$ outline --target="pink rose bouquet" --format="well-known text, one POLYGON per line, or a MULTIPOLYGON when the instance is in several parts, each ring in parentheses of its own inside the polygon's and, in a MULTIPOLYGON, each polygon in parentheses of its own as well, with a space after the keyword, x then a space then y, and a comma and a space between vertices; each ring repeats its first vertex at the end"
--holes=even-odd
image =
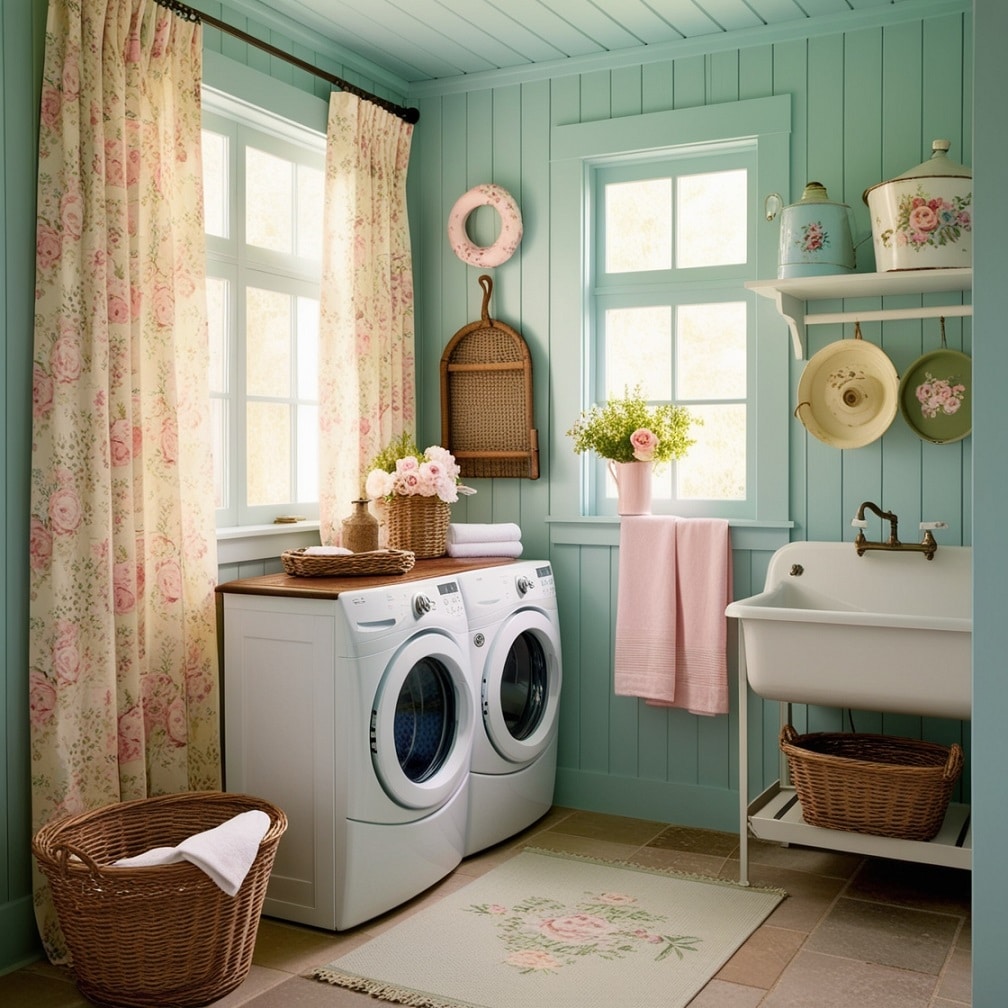
POLYGON ((397 496, 435 496, 448 503, 456 502, 460 494, 472 494, 476 491, 459 483, 460 468, 456 463, 453 455, 445 448, 438 446, 428 447, 421 455, 412 436, 405 434, 390 445, 373 460, 365 482, 365 495, 371 499, 397 496))

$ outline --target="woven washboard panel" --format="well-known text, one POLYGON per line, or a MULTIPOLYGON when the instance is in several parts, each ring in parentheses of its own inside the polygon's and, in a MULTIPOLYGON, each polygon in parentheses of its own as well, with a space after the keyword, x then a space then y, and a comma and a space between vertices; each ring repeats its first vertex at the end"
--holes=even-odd
POLYGON ((508 326, 489 317, 489 303, 493 282, 488 275, 478 278, 484 293, 481 319, 458 331, 445 349, 441 361, 442 442, 454 455, 464 477, 511 477, 535 479, 539 476, 538 439, 533 420, 531 361, 527 346, 521 336, 508 326))

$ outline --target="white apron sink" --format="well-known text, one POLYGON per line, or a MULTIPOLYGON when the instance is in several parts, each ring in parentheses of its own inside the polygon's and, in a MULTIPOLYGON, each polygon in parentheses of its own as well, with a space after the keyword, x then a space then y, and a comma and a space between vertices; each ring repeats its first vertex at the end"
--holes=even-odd
POLYGON ((932 561, 917 552, 872 551, 858 557, 852 543, 794 542, 778 550, 771 560, 763 593, 730 603, 725 615, 739 619, 748 682, 754 693, 769 699, 873 711, 895 712, 969 720, 971 716, 972 548, 940 546, 932 561))

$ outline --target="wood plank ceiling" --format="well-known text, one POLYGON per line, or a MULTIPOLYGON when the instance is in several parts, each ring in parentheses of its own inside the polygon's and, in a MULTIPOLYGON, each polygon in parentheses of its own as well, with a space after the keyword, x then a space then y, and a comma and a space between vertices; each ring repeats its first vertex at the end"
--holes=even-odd
POLYGON ((272 0, 270 6, 409 83, 534 65, 739 30, 759 28, 915 0, 365 0, 272 0))

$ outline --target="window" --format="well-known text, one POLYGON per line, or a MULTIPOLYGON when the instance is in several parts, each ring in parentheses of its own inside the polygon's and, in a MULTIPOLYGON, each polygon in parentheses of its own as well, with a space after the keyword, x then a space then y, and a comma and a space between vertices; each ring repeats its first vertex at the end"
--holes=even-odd
MULTIPOLYGON (((702 422, 691 429, 696 442, 685 458, 655 471, 652 494, 657 510, 690 502, 723 511, 747 501, 751 484, 747 432, 753 405, 749 398, 750 318, 742 282, 754 271, 755 245, 750 224, 754 170, 753 143, 679 153, 674 150, 654 159, 618 160, 592 166, 589 182, 596 223, 591 278, 591 314, 595 348, 590 386, 593 400, 601 402, 640 385, 646 400, 683 404, 702 422)), ((599 513, 615 510, 616 486, 602 463, 595 460, 589 492, 599 513)))
POLYGON ((318 516, 318 402, 317 375, 324 155, 324 135, 217 96, 205 97, 203 127, 204 189, 207 249, 207 277, 216 504, 219 526, 243 526, 270 523, 279 515, 318 516))
POLYGON ((550 337, 554 360, 569 362, 568 380, 555 380, 553 408, 558 419, 552 444, 551 505, 556 519, 615 515, 617 494, 604 462, 590 454, 576 455, 564 433, 582 410, 640 383, 644 395, 655 404, 672 401, 687 407, 704 421, 692 430, 697 441, 684 458, 655 475, 652 509, 687 516, 713 516, 777 527, 788 520, 789 357, 774 304, 747 291, 745 282, 775 274, 779 229, 768 225, 759 209, 763 193, 789 190, 790 97, 782 96, 553 126, 550 137, 551 169, 550 337))

